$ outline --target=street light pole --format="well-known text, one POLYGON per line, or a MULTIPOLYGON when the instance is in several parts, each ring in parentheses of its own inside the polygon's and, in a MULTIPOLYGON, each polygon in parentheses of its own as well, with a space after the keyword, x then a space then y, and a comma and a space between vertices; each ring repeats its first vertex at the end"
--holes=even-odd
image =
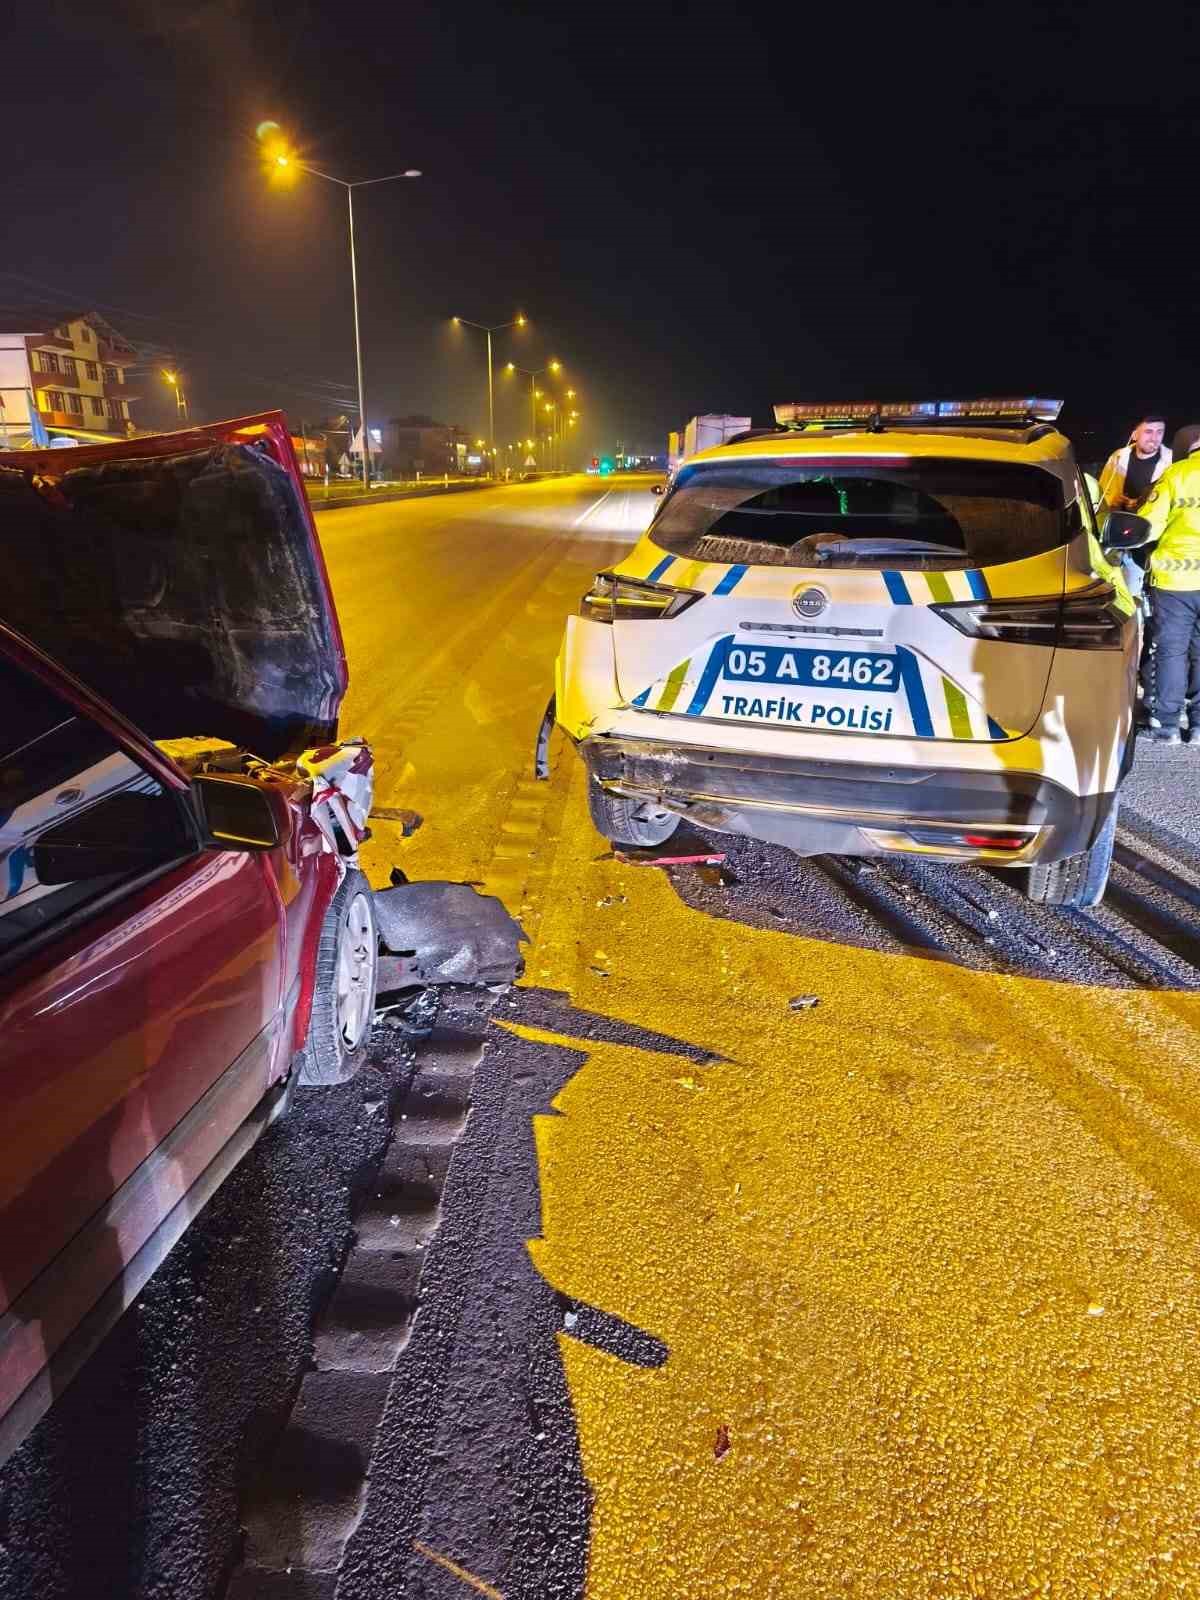
POLYGON ((174 392, 178 417, 185 423, 189 420, 189 409, 183 385, 183 374, 177 369, 162 369, 162 376, 174 392))
POLYGON ((337 178, 285 153, 277 153, 273 159, 274 165, 280 168, 294 167, 344 188, 347 193, 350 258, 360 432, 362 447, 362 476, 364 491, 369 488, 370 474, 370 435, 365 407, 365 389, 361 345, 353 203, 353 189, 403 179, 417 178, 422 175, 420 169, 410 169, 378 178, 351 182, 337 178))
MULTIPOLYGON (((506 365, 505 372, 520 373, 530 378, 531 432, 536 442, 538 435, 537 402, 541 394, 536 385, 537 379, 547 372, 557 375, 562 372, 562 362, 554 357, 544 368, 533 370, 521 368, 511 361, 506 365)), ((575 391, 571 389, 570 393, 574 395, 575 391)))
POLYGON ((494 474, 495 464, 494 390, 492 334, 496 332, 503 331, 513 327, 525 327, 527 320, 523 314, 518 314, 514 319, 504 324, 492 325, 484 325, 462 317, 456 316, 451 319, 454 324, 473 328, 485 332, 487 351, 489 434, 487 444, 494 474))
POLYGON ((353 208, 353 185, 346 184, 347 197, 354 326, 360 430, 362 445, 362 473, 364 493, 369 490, 369 471, 370 442, 365 407, 364 380, 361 347, 353 208))
POLYGON ((559 420, 559 408, 557 402, 547 401, 545 411, 552 413, 548 435, 548 452, 552 470, 557 470, 560 463, 558 428, 559 420))
POLYGON ((492 342, 492 329, 487 328, 488 393, 489 417, 489 448, 492 458, 492 468, 494 476, 495 464, 494 456, 495 448, 494 409, 494 380, 492 342))

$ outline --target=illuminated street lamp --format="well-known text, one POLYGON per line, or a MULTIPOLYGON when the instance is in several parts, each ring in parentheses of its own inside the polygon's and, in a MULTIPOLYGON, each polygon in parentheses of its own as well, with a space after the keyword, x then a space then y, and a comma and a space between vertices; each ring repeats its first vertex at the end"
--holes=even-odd
MULTIPOLYGON (((358 188, 404 179, 415 179, 422 175, 420 169, 413 168, 377 178, 349 182, 323 172, 301 160, 277 141, 264 147, 268 164, 278 178, 298 169, 342 187, 347 194, 350 258, 360 430, 362 449, 362 475, 364 491, 369 488, 370 464, 370 434, 366 413, 360 330, 354 224, 353 191, 358 188)), ((275 129, 276 124, 262 124, 260 128, 260 138, 264 129, 275 129)))
POLYGON ((534 370, 522 368, 509 360, 503 371, 514 374, 518 373, 530 377, 531 426, 535 434, 537 426, 537 400, 542 398, 542 391, 536 388, 536 379, 547 372, 557 375, 562 372, 562 363, 557 359, 551 359, 545 367, 534 370))
POLYGON ((515 327, 522 328, 527 325, 526 317, 519 313, 514 319, 503 324, 495 325, 485 325, 457 316, 452 317, 451 321, 456 326, 466 326, 485 332, 487 345, 488 398, 489 422, 489 445, 494 449, 494 385, 492 339, 492 334, 515 327))
POLYGON ((181 420, 185 422, 189 421, 189 413, 187 400, 183 385, 183 374, 176 370, 162 369, 162 376, 174 391, 178 414, 181 420))

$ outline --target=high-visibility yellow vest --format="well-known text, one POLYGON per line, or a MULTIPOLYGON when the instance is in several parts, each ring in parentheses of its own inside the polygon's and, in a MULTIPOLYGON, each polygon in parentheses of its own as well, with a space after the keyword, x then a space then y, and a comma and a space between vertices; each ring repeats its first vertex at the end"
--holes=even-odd
POLYGON ((1200 452, 1193 452, 1189 457, 1175 464, 1156 482, 1139 512, 1150 522, 1154 544, 1150 565, 1154 587, 1180 592, 1200 590, 1200 452))

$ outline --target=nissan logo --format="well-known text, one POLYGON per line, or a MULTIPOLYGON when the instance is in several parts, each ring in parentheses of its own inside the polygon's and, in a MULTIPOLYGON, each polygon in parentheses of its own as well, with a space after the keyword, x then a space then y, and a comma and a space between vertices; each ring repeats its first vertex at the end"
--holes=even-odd
POLYGON ((821 615, 828 605, 828 597, 820 588, 810 587, 795 593, 792 600, 793 609, 799 617, 807 619, 815 618, 821 615))

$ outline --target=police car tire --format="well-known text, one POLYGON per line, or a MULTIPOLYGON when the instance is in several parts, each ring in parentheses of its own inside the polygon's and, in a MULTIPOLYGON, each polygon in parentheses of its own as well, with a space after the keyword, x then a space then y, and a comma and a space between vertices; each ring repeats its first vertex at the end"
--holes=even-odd
POLYGON ((1100 904, 1105 894, 1113 855, 1117 818, 1117 805, 1115 801, 1108 817, 1093 845, 1087 851, 1056 862, 1031 866, 1029 875, 1028 896, 1032 902, 1069 908, 1087 908, 1100 904))
POLYGON ((589 808, 593 824, 600 833, 614 844, 632 847, 652 847, 665 843, 678 828, 680 817, 669 813, 662 817, 648 818, 639 815, 647 802, 610 794, 593 781, 588 786, 589 808))
POLYGON ((341 942, 352 935, 348 922, 353 910, 355 926, 361 931, 365 923, 366 941, 373 947, 377 972, 378 932, 372 893, 367 879, 359 870, 348 870, 326 913, 318 940, 313 999, 308 1034, 300 1059, 298 1078, 302 1086, 326 1086, 346 1083, 355 1076, 366 1057, 375 997, 372 993, 367 1016, 359 1038, 351 1045, 347 1040, 338 1020, 338 965, 341 942))

